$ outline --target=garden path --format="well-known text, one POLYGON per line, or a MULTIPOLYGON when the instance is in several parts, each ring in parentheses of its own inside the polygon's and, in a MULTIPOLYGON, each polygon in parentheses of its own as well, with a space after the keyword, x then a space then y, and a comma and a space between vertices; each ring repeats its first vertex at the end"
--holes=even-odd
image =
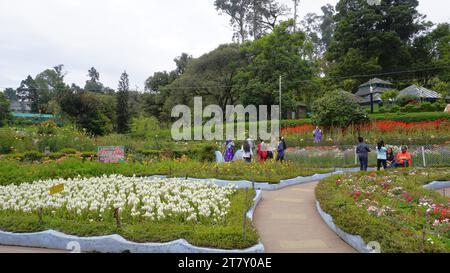
POLYGON ((261 239, 265 247, 266 252, 271 253, 355 253, 356 251, 333 232, 322 219, 318 213, 316 207, 315 188, 319 182, 314 182, 285 188, 277 191, 264 191, 262 199, 255 212, 254 218, 254 222, 261 239))
POLYGON ((19 247, 12 246, 0 246, 0 253, 67 253, 67 251, 61 250, 56 250, 40 248, 19 247))

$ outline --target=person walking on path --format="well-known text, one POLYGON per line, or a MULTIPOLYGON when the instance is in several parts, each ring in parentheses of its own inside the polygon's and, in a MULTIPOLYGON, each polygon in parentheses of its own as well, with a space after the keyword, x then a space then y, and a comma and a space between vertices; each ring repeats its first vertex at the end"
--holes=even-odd
POLYGON ((364 144, 364 139, 363 137, 359 137, 358 139, 359 143, 356 148, 356 152, 358 156, 360 163, 360 170, 363 171, 367 171, 368 167, 368 153, 371 152, 370 148, 365 142, 364 144))
POLYGON ((377 171, 379 171, 381 170, 381 166, 383 166, 383 169, 386 170, 387 168, 387 149, 383 140, 381 140, 377 145, 377 150, 376 148, 377 156, 377 171))
POLYGON ((323 134, 321 129, 317 126, 316 127, 314 131, 313 130, 314 143, 320 143, 322 140, 323 134))
POLYGON ((277 151, 278 151, 277 160, 278 161, 283 162, 285 157, 285 151, 287 148, 287 146, 285 142, 284 138, 280 137, 280 142, 279 140, 277 151))

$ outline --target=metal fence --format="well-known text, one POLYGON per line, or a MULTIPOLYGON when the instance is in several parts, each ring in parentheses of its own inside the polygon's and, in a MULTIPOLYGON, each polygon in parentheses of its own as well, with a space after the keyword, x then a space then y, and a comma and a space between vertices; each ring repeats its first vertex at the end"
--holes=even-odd
MULTIPOLYGON (((336 146, 322 146, 299 148, 292 148, 287 151, 286 159, 307 165, 322 167, 341 167, 358 166, 359 164, 356 152, 356 146, 348 145, 340 145, 336 146)), ((426 145, 424 146, 408 146, 408 149, 412 156, 412 167, 437 167, 450 166, 450 145, 426 145)), ((376 145, 369 145, 373 151, 369 155, 369 165, 376 166, 377 161, 376 150, 376 145)), ((394 155, 400 152, 402 146, 387 146, 394 149, 394 155)))

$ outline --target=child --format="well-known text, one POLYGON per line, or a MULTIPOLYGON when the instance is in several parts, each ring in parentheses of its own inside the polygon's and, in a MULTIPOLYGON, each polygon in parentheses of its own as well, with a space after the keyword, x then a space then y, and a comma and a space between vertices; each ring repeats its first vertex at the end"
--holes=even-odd
POLYGON ((385 171, 387 168, 387 149, 383 140, 381 140, 377 145, 377 170, 380 171, 381 167, 382 164, 385 171))
POLYGON ((389 148, 387 151, 387 167, 389 168, 393 168, 395 164, 395 157, 394 152, 392 148, 389 148))
POLYGON ((358 156, 360 163, 360 170, 363 171, 367 171, 368 167, 368 153, 371 152, 371 151, 368 145, 364 143, 364 138, 360 137, 358 139, 359 143, 356 148, 356 152, 358 156))

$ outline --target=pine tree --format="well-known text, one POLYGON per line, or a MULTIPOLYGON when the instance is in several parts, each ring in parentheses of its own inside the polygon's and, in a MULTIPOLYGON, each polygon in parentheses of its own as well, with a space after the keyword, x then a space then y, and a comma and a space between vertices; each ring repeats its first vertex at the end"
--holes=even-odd
POLYGON ((129 132, 129 118, 130 118, 128 106, 129 94, 129 83, 128 74, 125 72, 123 72, 120 79, 118 91, 117 96, 117 104, 116 108, 117 122, 117 132, 122 134, 129 132))

